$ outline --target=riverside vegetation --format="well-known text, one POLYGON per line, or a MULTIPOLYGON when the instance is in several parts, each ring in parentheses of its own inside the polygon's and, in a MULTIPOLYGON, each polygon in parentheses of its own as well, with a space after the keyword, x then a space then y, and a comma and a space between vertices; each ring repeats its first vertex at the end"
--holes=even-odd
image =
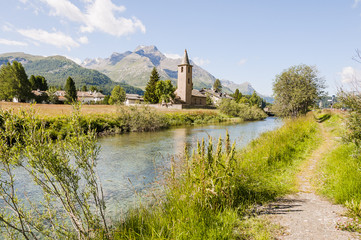
MULTIPOLYGON (((345 230, 361 232, 361 177, 361 157, 359 147, 357 142, 359 137, 353 123, 355 116, 352 116, 356 113, 351 113, 351 117, 348 113, 330 114, 330 119, 325 124, 331 133, 333 137, 339 139, 330 153, 325 156, 318 169, 320 178, 317 180, 321 183, 319 188, 319 192, 326 196, 335 202, 346 206, 348 210, 348 215, 353 218, 351 221, 345 223, 339 222, 339 228, 345 230)), ((357 124, 359 126, 359 120, 357 124)))
POLYGON ((317 123, 311 118, 302 117, 296 120, 286 122, 282 128, 262 135, 242 150, 235 149, 235 144, 231 145, 228 137, 224 140, 218 139, 217 144, 213 144, 214 139, 210 139, 207 145, 203 139, 194 151, 189 151, 186 147, 183 159, 177 163, 173 162, 162 197, 158 195, 151 206, 144 206, 130 211, 119 224, 116 231, 115 239, 236 239, 265 238, 270 235, 264 223, 253 219, 248 220, 252 207, 256 204, 261 204, 292 191, 294 184, 294 174, 298 165, 308 151, 315 146, 318 135, 317 123))
MULTIPOLYGON (((188 111, 158 111, 150 107, 136 106, 129 106, 118 105, 115 112, 110 114, 105 113, 99 114, 95 113, 91 114, 84 113, 78 116, 81 128, 85 132, 90 129, 95 131, 99 135, 115 134, 129 132, 155 131, 175 126, 201 124, 219 123, 230 121, 261 120, 267 116, 262 110, 248 107, 249 111, 243 116, 231 116, 216 110, 205 110, 199 109, 188 111)), ((37 114, 36 120, 38 125, 43 125, 53 139, 58 138, 64 138, 71 128, 71 115, 67 114, 51 116, 37 114)), ((0 111, 0 119, 3 115, 10 114, 6 110, 0 111)), ((45 111, 51 111, 51 108, 45 111)))
POLYGON ((88 130, 84 132, 83 120, 76 110, 71 119, 68 131, 63 137, 54 139, 45 122, 40 120, 32 113, 22 112, 15 114, 10 111, 2 111, 0 120, 1 160, 1 184, 0 193, 7 208, 2 208, 0 215, 1 232, 5 237, 31 239, 35 238, 122 239, 215 239, 250 238, 255 234, 268 234, 265 230, 258 232, 253 229, 262 229, 265 223, 245 219, 249 216, 252 206, 269 201, 292 190, 294 173, 298 164, 308 150, 314 146, 318 135, 317 124, 312 118, 303 118, 286 122, 283 127, 275 131, 263 134, 259 139, 255 140, 242 150, 235 149, 235 145, 230 142, 228 136, 225 140, 219 139, 215 145, 213 140, 199 142, 197 148, 193 151, 186 149, 182 160, 173 163, 162 193, 158 195, 150 206, 142 206, 130 211, 118 221, 111 222, 105 214, 102 190, 95 171, 98 149, 96 145, 95 131, 91 131, 87 122, 88 130), (39 194, 44 198, 39 204, 32 202, 31 198, 21 197, 16 191, 16 175, 20 169, 25 170, 33 181, 39 185, 39 194))

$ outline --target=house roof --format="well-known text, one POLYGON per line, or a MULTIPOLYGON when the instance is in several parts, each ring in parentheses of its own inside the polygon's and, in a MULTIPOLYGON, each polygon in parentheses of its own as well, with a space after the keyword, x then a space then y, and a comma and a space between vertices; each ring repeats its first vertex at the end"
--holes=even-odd
POLYGON ((193 89, 192 92, 192 96, 201 97, 206 97, 206 95, 195 89, 193 89))
POLYGON ((81 97, 86 98, 84 97, 93 98, 103 98, 106 96, 102 94, 102 93, 94 91, 95 92, 89 91, 77 91, 77 97, 81 97))
POLYGON ((129 100, 137 100, 144 101, 143 97, 137 94, 126 94, 126 99, 129 100))

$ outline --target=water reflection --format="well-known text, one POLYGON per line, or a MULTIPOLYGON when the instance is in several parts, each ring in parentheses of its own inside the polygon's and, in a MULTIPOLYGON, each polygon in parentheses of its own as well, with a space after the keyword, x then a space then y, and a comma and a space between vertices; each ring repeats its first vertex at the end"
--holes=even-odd
POLYGON ((282 122, 274 118, 268 118, 264 121, 250 122, 238 124, 218 125, 177 128, 159 132, 141 133, 134 133, 105 137, 99 140, 102 149, 98 166, 98 171, 102 181, 109 211, 112 215, 116 214, 122 209, 126 208, 134 199, 137 193, 148 188, 155 178, 159 176, 160 172, 156 170, 161 166, 167 168, 170 163, 170 156, 178 155, 183 153, 185 143, 194 147, 197 141, 203 138, 207 141, 209 137, 213 137, 215 143, 220 136, 224 139, 226 135, 226 129, 228 129, 231 141, 236 141, 238 148, 243 146, 266 131, 272 130, 282 125, 282 122))

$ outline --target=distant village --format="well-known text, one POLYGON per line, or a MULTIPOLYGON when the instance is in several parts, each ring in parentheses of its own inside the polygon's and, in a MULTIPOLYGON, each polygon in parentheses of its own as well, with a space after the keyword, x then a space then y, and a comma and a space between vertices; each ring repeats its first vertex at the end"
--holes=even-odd
MULTIPOLYGON (((172 85, 170 89, 171 93, 164 93, 169 95, 167 99, 159 95, 156 101, 145 99, 147 92, 144 97, 138 94, 123 93, 119 93, 119 95, 123 95, 119 101, 127 105, 133 105, 144 104, 153 105, 157 107, 184 108, 187 107, 208 107, 215 106, 223 99, 234 99, 230 94, 222 92, 222 87, 220 81, 217 79, 212 89, 206 89, 204 88, 200 90, 193 89, 193 67, 190 63, 186 49, 181 63, 178 67, 178 80, 176 90, 172 85)), ((71 102, 70 100, 78 101, 84 104, 109 104, 109 101, 112 96, 105 95, 95 87, 90 87, 89 91, 86 86, 83 86, 81 90, 73 90, 75 95, 70 99, 68 95, 68 89, 60 90, 52 88, 48 88, 45 78, 41 76, 32 76, 30 78, 30 82, 34 90, 31 91, 31 97, 25 100, 27 102, 29 102, 60 104, 71 102)), ((65 88, 70 84, 70 88, 75 88, 75 84, 69 76, 65 88)), ((13 102, 24 102, 24 99, 20 96, 14 96, 12 99, 13 102)))

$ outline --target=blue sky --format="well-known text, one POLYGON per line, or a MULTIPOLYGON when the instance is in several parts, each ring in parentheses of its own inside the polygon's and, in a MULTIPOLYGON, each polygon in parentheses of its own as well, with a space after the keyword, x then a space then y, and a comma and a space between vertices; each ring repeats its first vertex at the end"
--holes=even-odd
POLYGON ((132 51, 139 45, 156 45, 158 49, 169 56, 182 55, 186 47, 188 51, 189 57, 216 77, 233 81, 237 83, 250 82, 255 89, 263 94, 272 95, 272 83, 276 75, 291 66, 301 64, 315 65, 326 80, 329 94, 337 93, 337 87, 356 77, 361 77, 361 64, 351 59, 355 54, 355 49, 361 49, 361 0, 331 0, 327 1, 315 0, 261 0, 257 1, 245 0, 232 1, 200 0, 173 1, 169 0, 140 1, 132 0, 16 0, 10 1, 0 0, 0 53, 11 52, 25 52, 31 54, 47 56, 54 55, 63 55, 78 61, 88 58, 107 57, 114 52, 132 51))

